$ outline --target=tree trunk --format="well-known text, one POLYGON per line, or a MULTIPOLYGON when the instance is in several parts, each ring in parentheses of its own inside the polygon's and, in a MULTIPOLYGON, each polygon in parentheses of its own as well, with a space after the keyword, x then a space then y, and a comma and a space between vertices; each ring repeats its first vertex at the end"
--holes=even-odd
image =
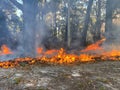
POLYGON ((101 0, 98 0, 98 7, 97 16, 97 20, 96 24, 95 29, 94 41, 100 40, 101 38, 101 0))
POLYGON ((87 9, 85 21, 82 34, 82 40, 81 45, 84 46, 86 45, 86 40, 88 28, 89 27, 90 15, 93 3, 93 0, 89 0, 87 9))
POLYGON ((54 2, 53 2, 55 10, 54 11, 54 30, 53 35, 56 36, 57 30, 57 4, 54 2))
POLYGON ((67 20, 66 18, 67 24, 66 33, 67 37, 66 41, 67 39, 67 47, 70 48, 71 44, 71 36, 70 23, 70 1, 68 0, 68 4, 67 13, 67 18, 66 16, 67 20))
POLYGON ((35 49, 36 51, 35 44, 35 40, 36 34, 35 36, 36 28, 36 18, 37 12, 36 14, 37 3, 39 3, 35 0, 23 0, 23 16, 24 24, 23 39, 24 51, 25 49, 24 53, 25 51, 24 55, 27 56, 33 56, 31 57, 35 56, 35 51, 36 53, 35 49))
POLYGON ((111 39, 112 37, 112 33, 110 32, 112 29, 112 15, 113 9, 111 5, 112 5, 112 1, 114 0, 107 0, 106 3, 106 19, 105 24, 106 22, 105 27, 105 33, 107 41, 111 39))

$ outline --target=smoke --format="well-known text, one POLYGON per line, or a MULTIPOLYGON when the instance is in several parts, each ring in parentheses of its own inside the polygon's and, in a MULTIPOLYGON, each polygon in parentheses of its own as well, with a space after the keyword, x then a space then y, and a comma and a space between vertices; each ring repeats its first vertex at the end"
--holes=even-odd
MULTIPOLYGON (((5 38, 1 41, 0 42, 0 46, 4 44, 6 45, 12 50, 13 54, 9 55, 4 55, 0 56, 0 59, 3 60, 8 60, 13 59, 17 57, 27 57, 25 56, 35 57, 37 55, 36 52, 36 48, 41 47, 45 48, 45 47, 44 43, 47 42, 47 38, 49 38, 50 34, 50 29, 48 29, 51 21, 49 22, 48 22, 49 20, 45 19, 49 17, 49 14, 47 17, 46 12, 48 8, 44 8, 44 6, 40 6, 39 7, 40 3, 36 3, 32 0, 28 1, 30 2, 24 0, 23 5, 22 17, 20 17, 19 16, 21 15, 16 16, 20 18, 17 18, 16 20, 15 16, 14 16, 11 17, 12 19, 7 21, 8 17, 4 17, 4 24, 0 19, 0 41, 2 36, 2 38, 5 38), (20 22, 17 19, 22 19, 21 20, 20 22), (7 25, 11 28, 6 28, 7 26, 7 25), (15 27, 15 29, 17 30, 13 31, 15 27), (15 24, 18 23, 18 26, 15 24), (14 34, 10 33, 13 32, 14 32, 14 34), (22 21, 22 24, 20 24, 20 23, 22 21), (13 23, 11 24, 10 24, 11 22, 13 23), (11 21, 13 20, 13 22, 11 21), (33 2, 35 3, 32 3, 33 2), (10 27, 11 26, 13 27, 10 27), (11 30, 8 30, 9 29, 11 30), (17 31, 18 30, 20 31, 17 31), (7 43, 8 42, 10 43, 7 43)), ((10 10, 7 11, 7 7, 5 10, 8 12, 11 13, 10 16, 15 12, 8 11, 10 10)), ((0 15, 3 20, 3 17, 6 13, 5 12, 3 16, 2 15, 0 10, 0 15)), ((0 4, 3 4, 4 1, 0 1, 0 4)), ((1 10, 3 10, 3 9, 4 8, 0 7, 1 10)), ((4 7, 7 5, 3 5, 4 7)), ((11 9, 13 9, 12 7, 11 9)), ((18 12, 17 14, 19 14, 18 12)))
POLYGON ((105 41, 102 46, 103 46, 105 50, 120 50, 120 46, 119 48, 120 42, 120 25, 118 21, 118 23, 114 23, 117 22, 117 19, 120 20, 120 18, 117 18, 114 22, 111 30, 109 30, 109 31, 105 36, 108 40, 105 41))
MULTIPOLYGON (((54 27, 56 22, 54 21, 55 17, 54 18, 57 9, 55 7, 55 2, 51 2, 49 8, 46 6, 39 3, 29 4, 34 0, 30 0, 29 3, 27 2, 28 3, 22 2, 25 3, 24 9, 26 9, 21 12, 23 12, 22 23, 25 24, 20 26, 22 26, 21 31, 17 32, 16 36, 14 40, 9 40, 12 35, 12 34, 6 36, 9 38, 4 37, 9 43, 3 43, 8 45, 8 47, 12 49, 13 53, 12 55, 6 55, 0 56, 0 60, 9 60, 18 57, 23 57, 27 56, 34 57, 37 55, 36 52, 36 48, 41 47, 44 49, 49 49, 47 48, 53 45, 57 47, 60 46, 61 43, 54 39, 54 41, 51 37, 50 39, 51 35, 51 29, 56 28, 57 27, 54 27), (35 7, 38 6, 37 8, 35 7), (52 28, 51 27, 52 25, 52 28)), ((108 40, 109 37, 109 40, 105 41, 106 42, 102 44, 102 47, 106 50, 118 49, 120 50, 119 46, 120 44, 120 38, 119 40, 120 34, 120 15, 118 18, 113 20, 113 24, 112 29, 108 31, 105 35, 105 36, 108 40)), ((74 31, 70 34, 74 36, 71 36, 71 39, 72 37, 71 47, 74 47, 71 49, 81 49, 80 46, 80 38, 81 38, 80 34, 81 34, 80 30, 76 30, 76 33, 75 30, 76 26, 71 26, 71 27, 74 31)), ((3 25, 2 26, 3 22, 0 20, 1 25, 4 30, 6 30, 9 28, 4 28, 7 26, 3 25)), ((9 33, 9 31, 7 31, 3 34, 1 34, 0 33, 0 37, 3 35, 2 37, 9 33)), ((92 36, 93 35, 89 34, 88 39, 88 40, 94 42, 91 40, 92 36)), ((3 1, 0 1, 1 5, 4 7, 6 7, 6 5, 3 5, 3 1)), ((0 5, 0 9, 2 9, 3 11, 3 9, 0 5)), ((16 20, 14 17, 12 18, 15 20, 16 20)), ((80 27, 79 25, 77 29, 80 27)), ((3 44, 2 42, 1 46, 3 44)), ((79 19, 78 22, 79 24, 79 19)), ((4 22, 7 23, 9 22, 4 22)), ((2 12, 1 10, 0 12, 2 12)), ((0 15, 2 15, 1 13, 0 15)), ((73 20, 73 18, 71 19, 73 20)), ((14 23, 16 23, 15 21, 14 23)), ((75 22, 71 22, 73 23, 75 22)), ((1 28, 0 30, 2 30, 1 28)), ((91 32, 87 32, 89 33, 91 32)), ((5 40, 3 41, 5 42, 5 40)), ((59 30, 58 31, 59 33, 59 30)))
POLYGON ((45 22, 46 16, 45 18, 46 14, 45 11, 47 11, 46 9, 48 8, 44 8, 44 4, 43 6, 40 6, 40 3, 35 2, 32 0, 30 2, 29 0, 29 4, 27 1, 25 2, 26 1, 22 2, 26 4, 24 4, 23 21, 23 27, 22 34, 20 36, 21 38, 19 46, 17 49, 20 50, 21 56, 26 57, 24 56, 36 57, 37 53, 36 54, 36 49, 39 47, 43 47, 44 49, 44 43, 42 42, 46 42, 44 40, 49 37, 50 33, 49 35, 48 22, 45 22))

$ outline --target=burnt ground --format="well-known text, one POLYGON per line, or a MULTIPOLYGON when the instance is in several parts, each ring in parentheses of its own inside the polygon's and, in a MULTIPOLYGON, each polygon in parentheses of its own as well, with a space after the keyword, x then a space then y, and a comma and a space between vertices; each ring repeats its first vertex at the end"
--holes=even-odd
POLYGON ((89 63, 85 63, 74 65, 61 65, 63 66, 57 65, 27 65, 8 69, 0 68, 0 90, 120 90, 120 61, 104 61, 102 62, 89 63))

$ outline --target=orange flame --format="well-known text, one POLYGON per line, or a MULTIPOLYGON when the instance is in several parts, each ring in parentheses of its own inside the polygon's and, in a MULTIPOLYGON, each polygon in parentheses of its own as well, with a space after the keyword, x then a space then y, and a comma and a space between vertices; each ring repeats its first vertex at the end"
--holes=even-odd
POLYGON ((111 51, 103 53, 102 55, 106 56, 110 56, 115 57, 116 56, 120 56, 120 51, 116 50, 111 50, 111 51))
POLYGON ((103 40, 100 40, 93 44, 88 46, 88 47, 83 50, 80 51, 83 52, 87 52, 93 50, 91 51, 95 50, 93 51, 98 50, 103 50, 102 46, 101 48, 100 45, 101 44, 105 41, 105 39, 101 39, 103 40))
POLYGON ((85 62, 90 60, 90 61, 94 60, 91 58, 93 57, 88 55, 84 56, 86 55, 82 55, 78 56, 80 55, 71 54, 67 54, 65 50, 62 48, 59 50, 50 50, 45 52, 46 55, 47 53, 49 55, 55 52, 56 53, 58 53, 56 55, 49 57, 48 58, 45 54, 41 59, 40 60, 52 63, 63 64, 67 64, 77 62, 75 61, 85 62))
POLYGON ((45 53, 45 54, 50 55, 51 55, 58 52, 58 50, 53 49, 51 50, 47 50, 45 53))
POLYGON ((8 45, 2 45, 1 48, 0 55, 14 54, 13 53, 7 46, 8 45))
MULTIPOLYGON (((100 60, 120 60, 120 51, 118 50, 105 51, 104 48, 100 47, 100 43, 101 45, 104 40, 105 42, 105 39, 103 39, 99 41, 94 44, 93 44, 89 46, 83 50, 81 50, 78 54, 74 54, 68 53, 65 51, 66 50, 62 48, 59 50, 54 49, 45 51, 45 50, 42 49, 44 48, 40 48, 42 47, 36 49, 36 51, 38 55, 36 58, 24 57, 26 58, 17 58, 11 61, 0 62, 0 67, 7 68, 12 67, 19 66, 21 62, 24 62, 29 64, 33 64, 39 62, 43 63, 58 64, 72 64, 78 62, 76 63, 81 62, 87 62, 96 61, 97 59, 100 60), (96 51, 94 50, 102 51, 101 53, 97 54, 91 54, 87 52, 91 51, 96 51)), ((5 54, 12 54, 12 53, 9 48, 8 49, 6 45, 3 45, 1 48, 1 52, 5 54)))
POLYGON ((82 62, 94 61, 94 56, 85 54, 81 54, 79 58, 82 62))
POLYGON ((118 50, 113 50, 106 52, 102 53, 103 59, 118 60, 120 60, 120 51, 118 50))
POLYGON ((41 48, 37 48, 36 50, 37 54, 41 54, 43 52, 43 48, 39 47, 41 48))

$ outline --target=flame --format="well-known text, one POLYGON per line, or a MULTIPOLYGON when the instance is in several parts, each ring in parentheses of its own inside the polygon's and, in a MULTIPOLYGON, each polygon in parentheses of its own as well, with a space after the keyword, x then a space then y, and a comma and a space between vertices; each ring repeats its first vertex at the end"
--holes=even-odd
POLYGON ((101 44, 107 39, 104 38, 100 40, 93 44, 88 46, 88 47, 83 50, 80 51, 82 52, 94 51, 93 50, 95 51, 96 50, 103 50, 102 46, 101 48, 100 45, 101 44))
MULTIPOLYGON (((53 64, 72 64, 80 62, 90 62, 98 60, 120 60, 120 51, 118 50, 114 50, 114 49, 110 51, 106 51, 99 45, 101 44, 106 40, 104 39, 101 40, 89 46, 83 50, 82 50, 78 53, 77 54, 71 53, 67 53, 65 49, 63 48, 62 48, 58 50, 54 49, 45 51, 45 50, 42 49, 44 48, 40 48, 42 47, 36 49, 36 51, 38 55, 36 58, 27 57, 23 58, 17 58, 13 60, 9 61, 0 62, 0 67, 7 68, 11 67, 20 66, 20 64, 24 62, 31 65, 32 64, 38 63, 38 62, 42 63, 53 64), (96 51, 94 50, 102 51, 101 53, 97 54, 91 54, 87 52, 91 51, 96 51)), ((12 54, 12 51, 5 45, 4 44, 1 48, 1 53, 4 54, 12 54)))
POLYGON ((8 45, 2 45, 1 48, 0 55, 14 54, 13 53, 7 46, 8 45))
POLYGON ((104 56, 110 56, 115 57, 116 56, 120 56, 120 51, 116 50, 111 50, 111 51, 103 53, 104 56))
POLYGON ((71 54, 66 53, 65 49, 61 48, 60 50, 53 50, 55 49, 51 50, 48 50, 45 52, 44 53, 42 49, 36 49, 38 50, 42 50, 42 53, 41 51, 39 52, 44 54, 43 55, 42 57, 32 58, 28 57, 22 58, 17 58, 13 61, 0 62, 0 67, 7 68, 12 67, 19 66, 19 63, 23 62, 27 62, 29 64, 33 64, 39 61, 40 62, 42 62, 54 64, 69 64, 77 62, 83 62, 94 61, 94 60, 92 55, 88 55, 82 54, 81 55, 71 54))
POLYGON ((50 62, 51 63, 64 64, 68 64, 73 63, 78 61, 81 62, 93 61, 95 59, 91 59, 94 58, 90 55, 86 55, 84 54, 80 55, 70 54, 66 53, 65 49, 61 48, 60 50, 56 50, 52 49, 54 50, 49 50, 45 52, 44 53, 43 57, 40 58, 41 61, 50 62), (50 57, 48 57, 48 55, 53 55, 50 57), (55 56, 54 54, 55 52, 55 56))
POLYGON ((102 54, 103 57, 102 57, 105 61, 105 59, 116 60, 120 60, 120 51, 118 50, 113 50, 106 52, 102 53, 102 54))
POLYGON ((58 50, 52 49, 53 50, 48 50, 43 54, 50 55, 51 55, 55 53, 58 53, 58 50))
POLYGON ((81 54, 79 58, 82 62, 85 62, 86 60, 86 62, 90 61, 94 61, 94 56, 93 55, 81 54))
POLYGON ((41 54, 43 52, 43 48, 39 47, 41 48, 37 48, 36 50, 37 54, 41 54))

